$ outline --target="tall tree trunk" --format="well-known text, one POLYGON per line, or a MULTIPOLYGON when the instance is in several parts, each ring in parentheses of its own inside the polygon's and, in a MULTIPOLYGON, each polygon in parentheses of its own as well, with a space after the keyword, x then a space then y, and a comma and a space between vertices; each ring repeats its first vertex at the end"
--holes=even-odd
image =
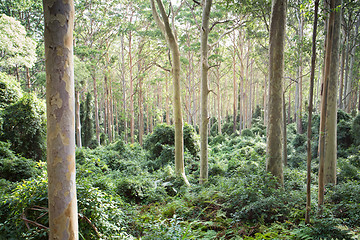
POLYGON ((336 142, 337 104, 336 100, 337 92, 337 88, 339 57, 340 23, 340 18, 341 12, 335 11, 335 8, 341 4, 342 0, 331 0, 330 5, 331 12, 330 12, 328 20, 327 29, 325 59, 323 82, 323 91, 321 109, 320 124, 319 155, 319 178, 318 201, 320 212, 324 201, 324 188, 327 183, 336 183, 336 153, 337 147, 336 142))
POLYGON ((220 135, 222 134, 221 123, 221 98, 220 83, 220 66, 218 66, 216 71, 217 85, 217 103, 218 119, 217 118, 218 124, 218 134, 220 135))
POLYGON ((78 148, 82 148, 81 133, 81 129, 80 112, 80 93, 77 91, 75 91, 75 109, 75 113, 76 131, 76 144, 78 148))
POLYGON ((270 58, 269 65, 269 102, 268 111, 267 144, 267 153, 266 170, 276 177, 281 185, 283 185, 282 138, 282 83, 284 59, 284 44, 286 21, 286 12, 287 4, 286 0, 274 0, 272 4, 272 9, 270 31, 270 43, 269 54, 270 58))
POLYGON ((236 43, 235 32, 234 30, 233 48, 233 130, 234 134, 236 132, 237 118, 237 103, 238 95, 237 91, 236 74, 236 43))
POLYGON ((308 120, 307 135, 307 187, 306 204, 305 223, 308 224, 310 223, 311 199, 311 144, 311 139, 312 135, 311 126, 313 107, 313 100, 314 84, 316 61, 316 40, 317 28, 318 12, 319 0, 315 0, 314 20, 313 27, 312 46, 311 69, 310 83, 309 98, 308 120))
POLYGON ((127 123, 128 125, 127 118, 127 93, 126 86, 125 67, 125 59, 124 55, 125 50, 124 37, 122 34, 121 39, 121 76, 122 80, 123 96, 122 95, 123 100, 123 104, 124 120, 124 141, 127 142, 128 140, 128 131, 127 133, 128 128, 127 123))
MULTIPOLYGON (((357 45, 357 44, 355 39, 352 43, 351 47, 349 68, 348 80, 348 85, 347 90, 348 88, 347 94, 347 98, 346 108, 347 111, 349 114, 352 110, 354 105, 352 99, 353 99, 354 91, 354 85, 353 74, 354 62, 357 45)), ((358 36, 360 20, 358 16, 357 24, 356 22, 355 30, 353 34, 353 38, 356 39, 357 34, 358 36)))
MULTIPOLYGON (((332 42, 330 66, 330 72, 328 88, 326 119, 325 122, 325 129, 326 133, 325 138, 325 165, 324 163, 325 184, 331 183, 336 185, 336 173, 337 151, 337 96, 338 88, 337 90, 339 75, 339 55, 340 41, 341 19, 341 11, 335 11, 335 15, 334 24, 332 31, 332 42)), ((342 4, 342 0, 335 0, 334 9, 342 4)))
POLYGON ((174 92, 174 113, 175 135, 175 171, 177 175, 181 176, 186 184, 190 185, 185 175, 183 151, 184 151, 183 132, 183 124, 181 108, 180 78, 180 72, 181 68, 180 55, 179 48, 175 32, 171 29, 168 17, 161 0, 156 0, 158 6, 161 14, 162 20, 160 18, 157 12, 155 5, 154 0, 151 0, 151 5, 153 16, 158 26, 162 32, 166 39, 168 45, 170 49, 172 57, 172 69, 174 92))
POLYGON ((297 134, 303 134, 302 121, 302 93, 303 68, 302 63, 302 53, 303 43, 302 45, 303 37, 303 30, 304 20, 302 15, 302 11, 301 10, 298 17, 299 25, 299 30, 298 28, 299 34, 299 58, 298 77, 298 81, 296 85, 297 104, 296 115, 297 134))
POLYGON ((46 76, 47 80, 46 89, 47 115, 47 162, 48 180, 49 224, 50 230, 49 239, 57 239, 61 240, 68 239, 78 239, 78 226, 75 169, 75 117, 74 108, 75 104, 74 97, 73 27, 74 25, 74 4, 72 0, 44 0, 43 4, 45 24, 44 32, 45 46, 45 54, 46 76))
POLYGON ((94 99, 94 103, 95 119, 96 131, 96 135, 97 145, 100 145, 100 131, 99 114, 99 106, 98 101, 97 86, 95 74, 94 72, 92 77, 93 79, 93 83, 94 99))
POLYGON ((339 93, 339 109, 343 109, 343 100, 344 82, 345 65, 346 55, 346 51, 347 39, 347 35, 345 31, 344 38, 342 46, 342 51, 341 66, 340 70, 341 70, 340 76, 339 93))
POLYGON ((202 16, 201 39, 201 75, 201 113, 200 136, 200 184, 205 183, 208 179, 208 96, 209 92, 208 83, 208 72, 209 68, 208 59, 208 44, 209 26, 209 22, 212 0, 202 0, 203 9, 202 16))
POLYGON ((135 117, 134 108, 134 99, 133 80, 133 73, 132 52, 132 33, 130 30, 129 35, 129 75, 130 87, 129 91, 130 99, 130 139, 132 144, 134 144, 134 130, 135 126, 134 121, 135 117))

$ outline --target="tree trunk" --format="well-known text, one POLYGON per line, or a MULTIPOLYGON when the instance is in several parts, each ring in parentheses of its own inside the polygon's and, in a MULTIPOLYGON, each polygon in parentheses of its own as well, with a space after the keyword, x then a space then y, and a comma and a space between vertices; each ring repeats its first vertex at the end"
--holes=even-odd
MULTIPOLYGON (((324 183, 327 184, 329 183, 336 184, 336 173, 337 151, 337 94, 338 90, 337 87, 339 76, 339 52, 340 40, 341 18, 341 11, 337 11, 333 10, 335 11, 335 16, 333 29, 330 31, 332 34, 332 43, 330 65, 330 73, 328 87, 326 119, 325 122, 325 153, 324 172, 325 176, 324 183)), ((334 8, 342 4, 342 0, 335 0, 334 8)))
POLYGON ((340 18, 341 12, 335 11, 334 9, 341 4, 342 0, 331 0, 330 5, 331 12, 328 20, 327 29, 326 43, 325 60, 323 82, 323 90, 320 121, 319 154, 319 178, 318 201, 320 212, 324 201, 324 188, 327 183, 336 183, 336 153, 337 147, 336 142, 337 104, 336 100, 337 92, 337 88, 339 57, 340 23, 340 18))
POLYGON ((311 126, 313 107, 313 100, 314 84, 316 61, 316 40, 317 28, 318 12, 319 0, 315 0, 314 21, 313 27, 312 46, 311 69, 309 99, 308 119, 307 136, 307 187, 306 204, 305 223, 308 224, 310 223, 311 199, 311 138, 312 134, 311 130, 311 126))
POLYGON ((176 36, 172 29, 171 29, 168 17, 161 0, 156 0, 158 6, 162 17, 162 21, 157 12, 155 5, 154 0, 151 0, 151 5, 153 16, 156 22, 166 39, 168 45, 170 49, 172 57, 172 73, 173 77, 174 97, 174 114, 175 136, 175 171, 177 175, 182 177, 184 181, 187 185, 190 185, 185 175, 183 151, 184 151, 183 134, 183 125, 181 107, 180 77, 181 64, 180 59, 180 54, 176 36))
POLYGON ((233 48, 233 130, 234 134, 236 132, 237 114, 237 101, 238 97, 236 79, 236 45, 235 32, 234 30, 233 48))
POLYGON ((81 129, 80 112, 80 93, 77 91, 75 91, 75 100, 76 98, 75 111, 76 111, 75 113, 76 131, 76 135, 77 139, 76 144, 78 148, 82 148, 81 133, 81 129))
POLYGON ((209 22, 212 0, 202 0, 203 8, 202 16, 201 39, 201 75, 201 113, 200 136, 200 184, 207 182, 208 178, 208 96, 209 92, 208 83, 208 72, 209 68, 208 59, 208 44, 209 26, 209 22))
POLYGON ((93 79, 94 101, 95 118, 96 132, 96 136, 97 144, 100 145, 100 132, 99 115, 99 106, 98 101, 97 86, 95 74, 94 72, 92 77, 93 79))
POLYGON ((269 94, 268 111, 267 144, 267 153, 266 170, 278 179, 280 185, 283 185, 282 138, 282 89, 283 68, 284 62, 284 44, 286 21, 286 12, 287 4, 286 0, 274 0, 272 6, 270 33, 270 40, 269 55, 270 59, 269 64, 269 94))
POLYGON ((342 46, 343 50, 342 48, 341 68, 340 67, 341 72, 340 76, 339 93, 339 109, 343 109, 343 100, 344 82, 345 64, 346 51, 347 39, 347 35, 345 32, 344 36, 344 40, 342 46))
POLYGON ((133 80, 133 76, 132 72, 133 68, 132 57, 132 33, 130 30, 129 37, 129 75, 130 87, 129 91, 130 99, 130 136, 131 144, 134 144, 134 117, 135 119, 134 112, 134 99, 133 80))
POLYGON ((78 239, 78 227, 77 206, 75 173, 75 120, 74 105, 75 107, 74 94, 73 30, 74 18, 74 5, 72 0, 44 0, 43 2, 45 25, 44 31, 46 76, 47 80, 46 89, 47 115, 47 162, 48 180, 49 224, 50 230, 49 239, 78 239))

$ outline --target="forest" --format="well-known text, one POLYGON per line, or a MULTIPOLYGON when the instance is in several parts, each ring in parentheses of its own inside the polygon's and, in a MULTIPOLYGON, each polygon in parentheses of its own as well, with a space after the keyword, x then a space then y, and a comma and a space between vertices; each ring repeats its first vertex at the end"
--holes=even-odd
POLYGON ((50 0, 0 0, 0 240, 83 239, 136 239, 140 240, 211 239, 360 239, 360 2, 356 0, 50 0))

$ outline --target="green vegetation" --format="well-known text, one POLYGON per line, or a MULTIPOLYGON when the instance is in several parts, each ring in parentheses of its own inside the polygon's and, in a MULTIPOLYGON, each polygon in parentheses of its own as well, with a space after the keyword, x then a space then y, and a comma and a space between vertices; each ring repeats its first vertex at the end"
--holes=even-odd
MULTIPOLYGON (((359 235, 360 203, 360 164, 359 156, 360 146, 352 139, 357 139, 351 130, 351 144, 340 145, 340 149, 347 157, 339 158, 338 169, 338 185, 326 189, 324 213, 318 217, 316 207, 317 183, 316 174, 318 161, 313 161, 312 196, 313 201, 311 222, 308 226, 304 223, 306 174, 305 169, 305 137, 295 133, 293 124, 288 125, 289 166, 284 171, 285 188, 275 188, 277 181, 265 171, 265 137, 255 132, 262 127, 256 124, 239 136, 219 135, 211 139, 209 157, 209 181, 204 185, 198 185, 198 163, 197 150, 191 153, 190 149, 197 149, 197 136, 192 128, 186 124, 187 139, 186 172, 192 187, 188 187, 174 174, 173 137, 173 128, 165 125, 158 125, 153 133, 146 137, 144 148, 136 144, 127 144, 120 140, 106 146, 101 146, 94 149, 85 148, 76 150, 77 168, 77 180, 80 239, 141 239, 326 239, 351 239, 359 235)), ((10 148, 10 144, 1 142, 1 160, 0 170, 1 178, 0 237, 10 239, 47 239, 47 189, 46 164, 17 156, 10 148)), ((353 126, 358 117, 350 118, 338 122, 345 121, 345 125, 353 126)))

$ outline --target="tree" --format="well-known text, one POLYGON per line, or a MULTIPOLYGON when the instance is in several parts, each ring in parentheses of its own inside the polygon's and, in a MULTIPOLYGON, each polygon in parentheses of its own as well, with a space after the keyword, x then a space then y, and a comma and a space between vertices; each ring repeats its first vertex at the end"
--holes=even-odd
POLYGON ((313 92, 314 86, 316 55, 316 42, 317 26, 318 14, 319 0, 315 0, 314 19, 313 27, 312 46, 311 69, 310 83, 309 100, 308 118, 307 137, 307 189, 306 206, 305 221, 308 225, 310 222, 311 199, 311 140, 312 132, 311 127, 313 107, 313 92))
POLYGON ((47 164, 48 178, 49 224, 50 230, 49 239, 78 239, 78 229, 77 206, 75 174, 75 137, 74 114, 74 78, 73 42, 74 4, 72 0, 43 0, 44 9, 45 29, 44 33, 45 45, 45 59, 47 84, 46 88, 47 118, 47 164))
POLYGON ((175 172, 182 177, 187 185, 189 185, 188 181, 185 174, 183 153, 184 149, 183 136, 183 124, 181 106, 180 83, 180 73, 181 69, 180 62, 180 55, 179 48, 175 31, 171 28, 168 17, 161 0, 156 0, 157 5, 159 8, 162 20, 160 18, 156 9, 154 0, 151 0, 151 6, 154 19, 165 38, 168 45, 170 49, 172 57, 172 70, 174 93, 174 113, 175 135, 175 172))
POLYGON ((282 108, 282 83, 284 59, 284 44, 286 20, 286 12, 287 4, 286 0, 274 0, 272 4, 272 8, 270 30, 269 64, 269 90, 268 113, 267 138, 267 151, 266 170, 270 172, 273 176, 277 177, 280 184, 283 185, 283 174, 282 151, 282 108))
POLYGON ((209 92, 208 83, 208 72, 209 68, 208 59, 208 44, 209 26, 209 22, 212 0, 202 0, 203 10, 202 16, 201 39, 201 93, 201 113, 200 136, 200 183, 205 183, 208 179, 208 119, 208 96, 209 92))
POLYGON ((324 72, 323 77, 323 87, 320 122, 319 139, 319 175, 318 204, 320 207, 320 212, 324 201, 324 186, 329 183, 336 184, 336 176, 337 140, 337 83, 338 79, 339 57, 340 29, 340 21, 341 11, 337 8, 342 5, 342 0, 331 0, 329 6, 330 11, 327 23, 326 43, 324 72))
POLYGON ((25 27, 22 26, 20 22, 11 17, 2 14, 0 18, 0 66, 8 68, 15 68, 15 74, 19 81, 18 67, 24 66, 29 68, 33 66, 36 60, 36 44, 31 38, 26 36, 26 32, 25 27))

